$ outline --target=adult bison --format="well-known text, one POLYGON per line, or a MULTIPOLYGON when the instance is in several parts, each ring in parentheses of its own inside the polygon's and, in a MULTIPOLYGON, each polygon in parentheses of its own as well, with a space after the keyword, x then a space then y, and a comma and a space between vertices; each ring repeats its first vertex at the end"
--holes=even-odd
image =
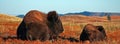
POLYGON ((18 39, 27 40, 34 40, 38 39, 42 41, 44 41, 50 39, 56 38, 58 35, 64 31, 61 20, 60 19, 58 15, 55 11, 52 11, 47 14, 41 12, 36 10, 32 10, 30 11, 24 16, 23 20, 19 26, 17 30, 17 37, 18 39))
POLYGON ((80 36, 80 40, 83 41, 89 40, 90 42, 95 41, 101 41, 105 39, 106 39, 106 34, 104 28, 101 26, 95 26, 91 24, 87 24, 84 28, 80 36))

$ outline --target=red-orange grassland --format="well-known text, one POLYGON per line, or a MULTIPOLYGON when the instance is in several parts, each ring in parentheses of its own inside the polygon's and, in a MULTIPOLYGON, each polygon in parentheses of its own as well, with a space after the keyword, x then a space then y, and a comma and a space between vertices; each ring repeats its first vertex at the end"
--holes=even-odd
MULTIPOLYGON (((75 15, 71 15, 73 16, 63 16, 59 17, 61 18, 64 29, 64 32, 59 35, 66 38, 72 37, 78 40, 79 40, 79 37, 84 26, 89 23, 96 25, 100 25, 104 26, 105 30, 107 34, 107 38, 109 38, 105 41, 102 41, 92 42, 92 44, 119 44, 120 42, 120 16, 111 16, 111 22, 107 20, 107 17, 106 16, 102 17, 95 16, 91 16, 87 17, 89 16, 75 15)), ((86 44, 90 44, 90 42, 83 42, 85 43, 81 42, 71 42, 68 40, 59 39, 55 41, 52 41, 54 42, 47 40, 49 41, 41 42, 39 40, 31 41, 27 40, 29 41, 25 40, 26 41, 15 39, 7 39, 6 41, 2 39, 4 38, 2 37, 11 36, 16 36, 16 32, 17 28, 22 20, 22 19, 14 17, 13 17, 6 15, 0 14, 0 21, 1 19, 0 24, 0 44, 83 44, 81 43, 86 44)))

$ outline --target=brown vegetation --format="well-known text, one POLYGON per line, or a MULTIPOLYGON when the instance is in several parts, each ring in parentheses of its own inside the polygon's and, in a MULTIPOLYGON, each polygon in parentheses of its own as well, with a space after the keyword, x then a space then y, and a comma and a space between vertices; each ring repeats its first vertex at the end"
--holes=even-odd
MULTIPOLYGON (((69 38, 71 37, 78 40, 79 39, 79 35, 81 34, 83 28, 86 24, 90 23, 94 25, 102 25, 104 27, 108 38, 107 39, 109 40, 103 41, 92 42, 91 44, 118 44, 120 43, 120 34, 119 36, 120 32, 120 16, 117 16, 118 20, 114 19, 115 18, 117 17, 112 18, 112 21, 110 22, 109 23, 106 19, 105 21, 103 20, 107 18, 105 17, 97 17, 93 16, 96 18, 101 18, 99 20, 103 22, 96 22, 97 19, 96 19, 89 17, 85 16, 84 18, 80 18, 82 17, 84 16, 79 16, 77 17, 77 15, 76 18, 79 18, 79 19, 75 19, 75 18, 75 17, 73 17, 69 18, 72 19, 73 19, 75 20, 73 21, 67 19, 70 17, 65 16, 67 17, 62 16, 61 18, 63 23, 63 26, 65 30, 64 32, 60 34, 62 37, 69 38), (95 20, 91 22, 90 20, 95 20), (82 20, 83 19, 85 20, 82 20), (66 21, 67 20, 69 21, 66 21)), ((26 40, 25 41, 17 39, 13 39, 9 38, 6 40, 3 39, 3 37, 11 36, 15 36, 16 34, 17 28, 20 23, 21 22, 16 20, 13 21, 12 20, 3 22, 1 20, 0 25, 0 44, 81 44, 84 42, 72 42, 66 39, 62 40, 64 39, 58 39, 55 41, 49 41, 49 40, 44 42, 40 42, 39 40, 34 41, 26 40)), ((91 42, 87 41, 83 44, 90 44, 90 43, 91 42)), ((2 17, 1 15, 0 19, 2 17)))

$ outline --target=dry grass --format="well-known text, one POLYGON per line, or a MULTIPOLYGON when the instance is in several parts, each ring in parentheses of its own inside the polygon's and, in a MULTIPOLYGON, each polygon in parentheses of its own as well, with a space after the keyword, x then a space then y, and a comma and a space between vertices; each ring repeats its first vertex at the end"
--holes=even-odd
MULTIPOLYGON (((84 26, 89 23, 96 25, 100 25, 104 26, 105 30, 107 33, 108 40, 104 41, 102 41, 92 42, 91 44, 118 44, 120 43, 120 34, 119 36, 120 32, 120 19, 119 19, 120 17, 117 16, 117 19, 114 15, 112 18, 112 21, 110 22, 107 21, 106 17, 98 17, 92 16, 94 17, 80 16, 65 16, 61 17, 63 25, 65 31, 59 35, 62 36, 66 38, 72 37, 79 40, 79 37, 84 26)), ((20 18, 13 17, 9 16, 11 17, 7 16, 6 18, 6 15, 2 15, 2 17, 0 14, 0 20, 2 19, 4 20, 0 21, 0 37, 1 35, 0 40, 0 44, 89 44, 91 43, 89 41, 83 42, 85 43, 81 42, 71 42, 68 40, 59 39, 55 41, 52 41, 54 42, 47 40, 49 41, 41 42, 39 40, 33 41, 28 41, 30 40, 26 41, 15 39, 7 39, 6 41, 1 38, 7 36, 11 36, 16 35, 16 32, 17 28, 21 21, 22 20, 20 18), (5 17, 5 21, 4 19, 5 17), (17 20, 19 19, 21 20, 17 20), (14 20, 11 20, 12 19, 14 20)))
POLYGON ((5 14, 0 14, 0 22, 12 22, 10 21, 14 22, 17 21, 21 21, 22 19, 14 16, 10 16, 5 14))

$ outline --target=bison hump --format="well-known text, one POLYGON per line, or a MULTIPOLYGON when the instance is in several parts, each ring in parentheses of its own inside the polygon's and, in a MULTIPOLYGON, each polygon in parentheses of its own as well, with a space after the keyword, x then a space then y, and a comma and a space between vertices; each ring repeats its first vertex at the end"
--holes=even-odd
POLYGON ((23 20, 27 23, 32 22, 44 22, 45 20, 45 16, 46 18, 45 13, 35 10, 30 10, 32 11, 29 11, 26 15, 23 20))

